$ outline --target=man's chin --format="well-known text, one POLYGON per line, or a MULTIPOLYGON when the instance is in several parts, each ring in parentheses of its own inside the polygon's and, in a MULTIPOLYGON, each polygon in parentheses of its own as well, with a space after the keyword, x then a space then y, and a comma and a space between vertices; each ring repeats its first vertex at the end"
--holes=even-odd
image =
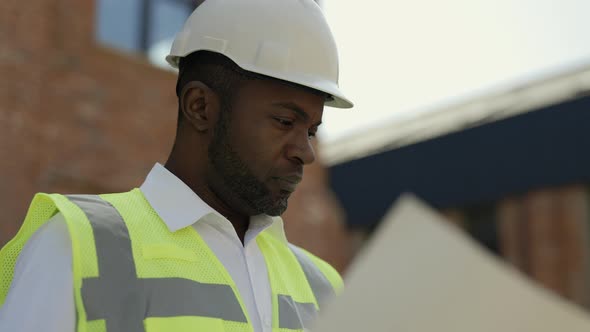
POLYGON ((284 198, 280 198, 273 203, 272 206, 266 207, 266 209, 264 209, 264 213, 270 216, 279 216, 283 214, 286 210, 288 206, 288 199, 289 198, 285 197, 284 198))

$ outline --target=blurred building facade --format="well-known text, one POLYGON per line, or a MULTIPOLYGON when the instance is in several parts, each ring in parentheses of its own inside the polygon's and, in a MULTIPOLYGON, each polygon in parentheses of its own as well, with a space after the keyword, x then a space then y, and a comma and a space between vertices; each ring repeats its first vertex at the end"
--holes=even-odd
POLYGON ((404 192, 411 192, 435 207, 489 249, 546 287, 583 306, 590 308, 590 198, 589 194, 590 170, 590 66, 572 70, 509 90, 429 113, 409 121, 387 125, 324 148, 325 160, 330 164, 334 190, 345 208, 348 226, 361 238, 372 231, 397 197, 404 192))
MULTIPOLYGON (((128 53, 106 46, 97 40, 97 1, 33 0, 26 3, 14 0, 5 0, 0 3, 0 181, 0 208, 3 212, 0 228, 0 246, 12 238, 20 226, 33 195, 37 192, 82 193, 103 193, 124 191, 139 186, 155 162, 164 163, 173 143, 176 124, 177 104, 174 90, 176 77, 175 73, 154 67, 142 53, 128 53)), ((351 256, 343 221, 343 215, 328 185, 325 169, 317 163, 306 169, 305 180, 290 201, 289 209, 285 216, 287 233, 291 241, 304 247, 333 263, 338 269, 343 270, 351 256)))

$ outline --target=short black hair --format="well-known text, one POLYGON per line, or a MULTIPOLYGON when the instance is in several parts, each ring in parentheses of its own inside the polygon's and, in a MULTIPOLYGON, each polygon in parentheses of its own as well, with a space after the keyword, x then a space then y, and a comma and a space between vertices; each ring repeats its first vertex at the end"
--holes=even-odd
POLYGON ((223 107, 227 110, 233 99, 241 81, 245 79, 253 78, 252 74, 240 68, 237 64, 227 57, 218 53, 207 51, 198 51, 181 58, 179 62, 179 70, 176 88, 176 92, 178 99, 178 124, 181 123, 183 116, 181 108, 181 93, 186 84, 192 81, 199 81, 203 83, 213 90, 218 96, 223 107))
POLYGON ((176 88, 176 92, 178 99, 178 125, 181 123, 183 116, 181 108, 181 93, 185 85, 192 81, 201 81, 218 94, 223 109, 231 109, 231 104, 240 85, 244 80, 261 79, 269 79, 278 81, 284 84, 303 89, 311 93, 324 96, 328 100, 334 99, 329 94, 301 85, 244 70, 228 57, 219 53, 208 51, 196 51, 180 59, 179 64, 179 70, 176 88))

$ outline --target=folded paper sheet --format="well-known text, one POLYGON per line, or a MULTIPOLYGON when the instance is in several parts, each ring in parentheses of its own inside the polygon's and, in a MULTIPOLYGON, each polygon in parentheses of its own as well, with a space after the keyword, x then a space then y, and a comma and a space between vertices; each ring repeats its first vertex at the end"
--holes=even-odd
POLYGON ((590 331, 590 318, 585 311, 543 289, 483 249, 460 230, 449 224, 433 210, 411 196, 403 196, 385 218, 372 241, 359 256, 351 267, 345 279, 347 285, 343 293, 327 307, 313 329, 314 332, 379 331, 406 332, 525 332, 590 331))

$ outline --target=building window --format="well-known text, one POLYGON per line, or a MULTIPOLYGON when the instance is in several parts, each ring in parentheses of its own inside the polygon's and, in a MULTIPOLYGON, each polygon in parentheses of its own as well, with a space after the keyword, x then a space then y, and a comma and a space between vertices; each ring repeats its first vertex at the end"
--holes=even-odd
POLYGON ((175 35, 182 27, 186 19, 202 0, 97 0, 97 27, 96 31, 98 42, 131 53, 144 54, 153 64, 166 68, 168 67, 164 58, 168 53, 175 35))

